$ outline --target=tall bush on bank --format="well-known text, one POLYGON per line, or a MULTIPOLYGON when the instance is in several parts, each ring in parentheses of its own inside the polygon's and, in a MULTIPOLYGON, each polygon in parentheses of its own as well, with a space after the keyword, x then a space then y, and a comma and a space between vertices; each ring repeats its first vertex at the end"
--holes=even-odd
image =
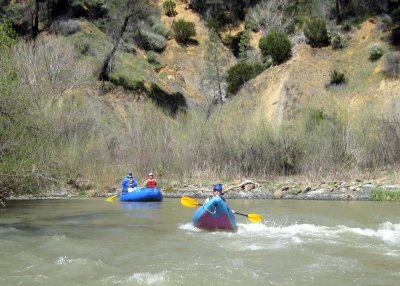
POLYGON ((261 52, 264 57, 271 56, 274 63, 279 64, 287 60, 291 55, 292 45, 286 33, 277 31, 278 30, 272 30, 266 36, 261 38, 259 42, 259 47, 261 50, 261 52))
POLYGON ((347 113, 343 111, 333 105, 330 110, 323 109, 311 102, 302 107, 301 117, 290 127, 298 140, 300 150, 302 150, 302 156, 299 162, 301 173, 317 174, 321 175, 334 173, 335 171, 344 167, 349 167, 356 163, 353 159, 346 143, 346 135, 349 128, 347 121, 347 113))
POLYGON ((328 33, 325 20, 321 18, 312 18, 311 20, 307 22, 304 28, 304 33, 310 46, 314 48, 328 46, 330 42, 328 33))
MULTIPOLYGON (((15 83, 11 96, 6 99, 9 104, 6 112, 10 112, 9 124, 3 123, 1 134, 7 136, 0 140, 0 145, 6 148, 0 161, 0 166, 7 176, 7 184, 10 189, 19 192, 39 190, 44 187, 59 184, 59 175, 64 167, 60 149, 54 147, 60 144, 58 134, 67 134, 76 127, 68 125, 64 129, 56 127, 60 113, 59 106, 60 99, 70 90, 85 78, 81 72, 73 53, 72 47, 56 38, 50 37, 46 39, 38 39, 35 43, 29 42, 18 42, 14 48, 10 58, 15 68, 11 73, 11 77, 15 83)), ((3 88, 6 84, 0 84, 3 88)))
POLYGON ((20 147, 24 142, 25 136, 25 131, 23 127, 25 120, 23 113, 25 106, 28 102, 24 102, 23 97, 18 91, 18 83, 14 66, 15 64, 12 54, 12 49, 16 40, 16 35, 9 22, 4 21, 0 23, 0 131, 0 197, 5 194, 18 187, 24 189, 25 186, 19 186, 25 178, 19 174, 21 162, 16 154, 20 152, 20 147))
POLYGON ((174 33, 176 40, 181 43, 186 44, 190 39, 192 37, 196 36, 196 31, 194 22, 186 21, 182 19, 180 19, 172 22, 172 29, 174 33))
POLYGON ((235 94, 243 84, 252 79, 262 72, 266 67, 262 64, 253 64, 242 62, 231 67, 227 72, 226 78, 228 85, 227 89, 230 94, 235 94))

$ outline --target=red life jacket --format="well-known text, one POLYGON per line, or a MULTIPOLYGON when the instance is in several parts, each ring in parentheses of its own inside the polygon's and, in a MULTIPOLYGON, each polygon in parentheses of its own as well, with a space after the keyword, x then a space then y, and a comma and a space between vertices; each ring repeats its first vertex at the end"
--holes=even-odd
POLYGON ((153 177, 153 179, 149 178, 147 178, 147 187, 150 188, 155 188, 157 185, 156 181, 153 177))
POLYGON ((132 188, 134 187, 133 180, 134 179, 130 179, 129 182, 129 187, 132 188))

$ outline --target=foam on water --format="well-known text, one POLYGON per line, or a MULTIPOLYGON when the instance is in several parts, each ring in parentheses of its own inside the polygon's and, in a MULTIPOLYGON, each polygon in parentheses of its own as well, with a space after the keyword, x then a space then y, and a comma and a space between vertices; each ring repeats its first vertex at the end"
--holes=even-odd
POLYGON ((164 270, 163 272, 157 273, 136 273, 128 278, 128 281, 134 281, 139 283, 140 284, 151 285, 153 284, 162 282, 166 280, 166 273, 164 270))
POLYGON ((112 284, 115 285, 124 285, 129 284, 130 286, 133 282, 133 285, 155 285, 153 284, 159 285, 159 284, 164 282, 168 282, 167 272, 165 271, 161 271, 163 272, 155 273, 151 273, 147 272, 143 273, 135 273, 132 275, 128 277, 124 278, 116 278, 115 276, 107 277, 109 278, 102 279, 103 284, 108 285, 112 284))
POLYGON ((59 265, 64 265, 72 263, 83 265, 86 265, 88 263, 88 259, 86 258, 73 258, 75 259, 68 258, 65 256, 62 256, 58 257, 54 263, 54 264, 59 265))
MULTIPOLYGON (((393 245, 397 248, 400 242, 400 224, 394 224, 390 222, 386 222, 379 225, 377 229, 352 227, 343 225, 331 226, 322 226, 311 224, 303 224, 277 225, 272 222, 268 224, 252 224, 248 223, 238 224, 237 240, 231 240, 231 245, 242 251, 253 251, 273 249, 287 248, 297 244, 321 243, 330 245, 337 244, 351 245, 356 248, 369 247, 370 243, 364 243, 360 246, 356 241, 369 239, 374 240, 382 246, 381 250, 391 256, 400 256, 400 249, 393 249, 393 245)), ((226 233, 225 236, 232 236, 232 233, 226 233)))
POLYGON ((386 222, 382 224, 381 224, 377 232, 382 239, 383 240, 391 243, 398 244, 400 241, 400 224, 393 224, 390 222, 386 222))
POLYGON ((262 224, 239 224, 239 229, 238 233, 244 236, 270 236, 277 235, 279 236, 298 235, 317 238, 335 238, 345 233, 349 233, 355 235, 377 238, 387 242, 400 243, 400 224, 394 224, 390 222, 386 222, 379 225, 378 229, 350 227, 342 225, 333 226, 333 227, 313 225, 314 224, 294 224, 286 226, 276 225, 269 226, 262 224))
POLYGON ((191 223, 187 223, 179 225, 179 229, 185 230, 193 232, 197 232, 201 231, 200 229, 196 227, 191 223))
MULTIPOLYGON (((332 226, 322 226, 311 224, 304 224, 278 225, 273 222, 267 224, 261 223, 239 223, 236 235, 245 238, 277 238, 290 240, 293 243, 300 243, 312 240, 322 240, 329 241, 329 243, 338 243, 338 239, 343 238, 344 235, 347 235, 367 237, 381 240, 383 242, 396 244, 400 243, 400 224, 394 224, 390 222, 386 222, 379 225, 377 229, 352 227, 342 225, 332 226)), ((201 231, 191 223, 187 223, 179 226, 180 229, 186 230, 192 232, 197 232, 201 231)), ((232 237, 232 232, 217 232, 217 235, 227 236, 232 237)), ((255 245, 251 247, 257 248, 255 245)))

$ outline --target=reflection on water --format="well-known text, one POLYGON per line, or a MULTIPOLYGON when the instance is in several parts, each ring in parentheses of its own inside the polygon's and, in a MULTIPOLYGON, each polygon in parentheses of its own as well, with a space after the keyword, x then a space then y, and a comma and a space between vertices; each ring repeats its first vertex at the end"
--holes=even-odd
POLYGON ((183 207, 178 200, 167 199, 160 203, 126 202, 106 202, 100 199, 87 200, 41 201, 17 202, 9 209, 2 210, 0 217, 0 285, 55 285, 59 286, 82 285, 224 285, 288 285, 297 286, 322 285, 326 286, 349 285, 355 286, 374 285, 398 285, 400 274, 400 204, 394 203, 254 200, 229 200, 230 207, 244 213, 260 213, 265 217, 263 223, 250 223, 245 217, 237 217, 238 233, 202 231, 194 227, 191 220, 196 209, 183 207))
POLYGON ((161 202, 120 202, 121 207, 126 215, 135 217, 139 217, 151 219, 156 219, 159 213, 158 209, 159 210, 161 206, 161 202))

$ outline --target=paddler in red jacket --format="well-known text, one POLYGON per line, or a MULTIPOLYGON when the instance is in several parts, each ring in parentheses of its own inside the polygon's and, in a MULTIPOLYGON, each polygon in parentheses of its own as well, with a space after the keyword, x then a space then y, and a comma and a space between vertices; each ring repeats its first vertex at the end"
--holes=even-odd
POLYGON ((149 188, 156 188, 157 184, 156 180, 154 179, 154 175, 153 173, 149 173, 147 178, 146 181, 146 187, 149 188))

